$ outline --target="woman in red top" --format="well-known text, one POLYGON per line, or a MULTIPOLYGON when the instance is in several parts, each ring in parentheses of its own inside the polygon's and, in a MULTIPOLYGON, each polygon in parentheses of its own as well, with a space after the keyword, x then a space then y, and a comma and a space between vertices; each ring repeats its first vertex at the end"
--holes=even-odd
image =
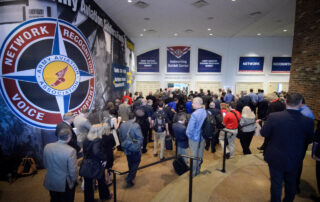
POLYGON ((223 123, 225 127, 224 129, 220 131, 219 138, 220 144, 222 148, 223 151, 224 147, 224 137, 226 132, 227 134, 227 136, 228 144, 226 148, 226 158, 233 158, 234 156, 235 151, 234 144, 234 140, 238 132, 238 128, 239 122, 241 118, 241 114, 236 109, 235 111, 236 104, 233 102, 229 104, 229 112, 227 112, 223 120, 223 123))

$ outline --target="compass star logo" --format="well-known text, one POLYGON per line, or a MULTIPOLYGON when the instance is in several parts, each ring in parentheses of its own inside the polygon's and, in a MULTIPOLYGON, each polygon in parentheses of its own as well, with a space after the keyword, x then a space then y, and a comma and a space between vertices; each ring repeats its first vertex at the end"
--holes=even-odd
POLYGON ((86 39, 78 29, 65 21, 48 18, 40 18, 23 23, 14 29, 6 38, 0 50, 1 58, 0 89, 4 99, 13 112, 22 120, 31 125, 45 129, 55 129, 56 124, 62 121, 63 114, 70 112, 79 113, 82 108, 90 108, 93 102, 95 86, 95 81, 94 77, 95 73, 94 65, 90 50, 86 39))

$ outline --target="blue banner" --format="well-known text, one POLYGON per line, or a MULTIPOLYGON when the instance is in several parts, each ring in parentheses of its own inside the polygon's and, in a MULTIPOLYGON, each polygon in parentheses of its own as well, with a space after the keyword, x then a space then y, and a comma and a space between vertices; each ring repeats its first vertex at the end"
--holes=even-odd
POLYGON ((221 63, 222 57, 219 55, 210 51, 209 51, 202 49, 198 49, 198 72, 221 72, 221 63))
POLYGON ((112 64, 112 68, 113 82, 114 90, 123 90, 128 88, 127 79, 127 73, 128 67, 120 65, 114 64, 112 64))
POLYGON ((155 49, 144 53, 137 56, 137 72, 159 72, 159 49, 155 49))
POLYGON ((273 57, 272 62, 272 68, 271 72, 274 73, 288 73, 290 72, 291 64, 291 57, 273 57))
POLYGON ((263 72, 264 61, 264 57, 240 57, 239 64, 239 72, 263 72))
POLYGON ((184 46, 174 46, 172 47, 167 47, 167 72, 177 72, 181 73, 182 72, 186 72, 186 73, 190 71, 190 47, 184 46))

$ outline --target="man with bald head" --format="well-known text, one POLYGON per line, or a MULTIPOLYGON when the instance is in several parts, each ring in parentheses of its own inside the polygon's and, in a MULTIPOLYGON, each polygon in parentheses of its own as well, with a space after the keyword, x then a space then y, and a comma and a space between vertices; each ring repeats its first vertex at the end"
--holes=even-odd
MULTIPOLYGON (((195 110, 192 114, 190 119, 188 125, 186 132, 187 136, 189 139, 189 144, 191 152, 191 156, 202 158, 203 154, 204 146, 204 139, 201 135, 201 129, 205 119, 206 119, 207 115, 206 111, 202 106, 203 102, 202 98, 198 97, 195 97, 192 102, 192 106, 195 110)), ((199 174, 200 172, 200 168, 202 161, 196 160, 193 163, 193 171, 192 175, 195 176, 199 174)))

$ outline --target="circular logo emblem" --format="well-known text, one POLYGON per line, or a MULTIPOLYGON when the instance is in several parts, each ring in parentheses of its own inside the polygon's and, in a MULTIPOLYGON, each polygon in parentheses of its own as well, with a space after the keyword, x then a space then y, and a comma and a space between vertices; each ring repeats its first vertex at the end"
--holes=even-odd
POLYGON ((40 18, 23 23, 14 29, 6 38, 0 50, 1 58, 1 72, 0 89, 7 104, 18 117, 27 123, 40 128, 49 129, 55 129, 57 123, 61 122, 63 114, 70 112, 79 113, 82 108, 90 108, 92 104, 94 96, 95 84, 94 76, 95 72, 93 60, 86 39, 78 29, 65 21, 48 18, 40 18))

